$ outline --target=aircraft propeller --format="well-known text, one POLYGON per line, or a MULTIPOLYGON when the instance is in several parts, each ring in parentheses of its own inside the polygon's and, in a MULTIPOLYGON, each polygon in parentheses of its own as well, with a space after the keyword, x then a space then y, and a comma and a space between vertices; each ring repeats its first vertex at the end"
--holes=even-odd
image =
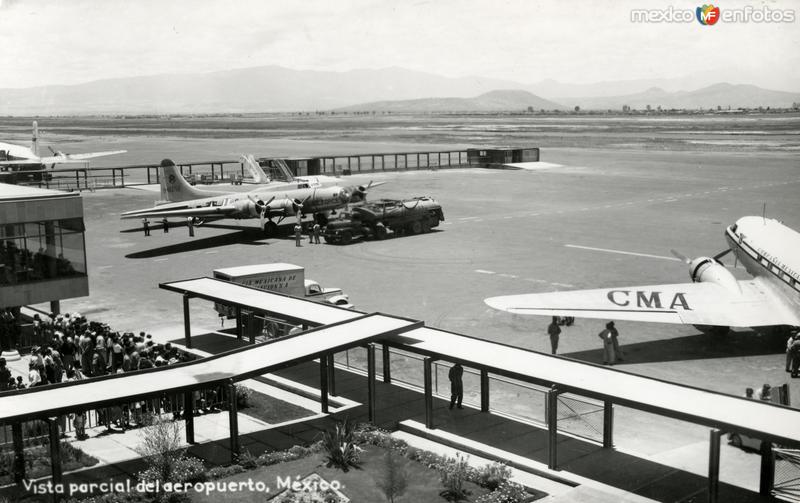
POLYGON ((248 194, 247 196, 249 200, 253 202, 257 210, 259 215, 261 228, 263 229, 265 224, 266 214, 268 210, 268 206, 275 198, 275 196, 271 197, 266 203, 260 200, 255 200, 252 196, 248 194))

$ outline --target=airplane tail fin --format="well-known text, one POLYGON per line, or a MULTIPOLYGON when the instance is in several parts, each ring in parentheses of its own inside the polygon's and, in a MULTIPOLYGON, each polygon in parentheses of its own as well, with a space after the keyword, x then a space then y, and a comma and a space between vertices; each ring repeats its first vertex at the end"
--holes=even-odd
POLYGON ((39 155, 38 150, 38 143, 39 137, 38 126, 37 121, 33 121, 32 126, 32 130, 31 149, 32 153, 37 156, 39 155))
POLYGON ((159 171, 161 194, 162 201, 178 202, 206 197, 207 194, 204 194, 190 185, 184 178, 172 160, 168 159, 163 159, 159 171))
POLYGON ((241 155, 240 159, 248 170, 255 182, 255 183, 262 184, 270 182, 269 176, 265 173, 252 154, 248 154, 246 155, 241 155))

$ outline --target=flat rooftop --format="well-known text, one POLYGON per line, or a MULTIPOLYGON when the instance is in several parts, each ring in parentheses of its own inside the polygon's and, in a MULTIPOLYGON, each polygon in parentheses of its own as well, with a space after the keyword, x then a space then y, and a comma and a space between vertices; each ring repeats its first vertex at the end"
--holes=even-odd
POLYGON ((43 189, 35 187, 0 183, 0 201, 7 201, 29 199, 59 198, 70 197, 80 197, 80 193, 74 192, 66 192, 48 189, 43 189))

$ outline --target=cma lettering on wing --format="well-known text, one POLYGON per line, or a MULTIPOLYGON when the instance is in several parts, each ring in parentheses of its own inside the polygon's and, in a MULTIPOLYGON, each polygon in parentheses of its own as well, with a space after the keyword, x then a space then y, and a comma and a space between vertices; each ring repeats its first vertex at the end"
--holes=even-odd
POLYGON ((687 300, 685 292, 676 292, 662 300, 662 292, 657 291, 635 290, 612 290, 607 293, 607 297, 610 302, 621 307, 635 306, 639 308, 648 309, 663 309, 665 306, 669 309, 675 309, 679 307, 685 310, 692 310, 687 300))

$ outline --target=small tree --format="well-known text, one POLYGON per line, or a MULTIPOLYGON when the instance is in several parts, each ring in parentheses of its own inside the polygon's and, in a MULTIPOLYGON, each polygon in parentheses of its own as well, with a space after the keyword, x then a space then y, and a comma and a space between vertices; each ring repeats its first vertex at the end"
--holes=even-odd
POLYGON ((186 456, 186 449, 183 445, 183 430, 181 422, 173 422, 154 415, 149 421, 149 425, 142 430, 140 434, 142 441, 135 450, 144 458, 148 465, 147 470, 138 474, 138 478, 145 482, 152 482, 159 481, 163 487, 163 482, 182 482, 193 479, 205 469, 200 460, 186 456))
POLYGON ((407 487, 407 472, 401 465, 401 461, 399 461, 392 450, 388 450, 384 456, 383 472, 380 479, 376 483, 379 488, 383 491, 389 503, 394 503, 395 498, 403 495, 407 487))

